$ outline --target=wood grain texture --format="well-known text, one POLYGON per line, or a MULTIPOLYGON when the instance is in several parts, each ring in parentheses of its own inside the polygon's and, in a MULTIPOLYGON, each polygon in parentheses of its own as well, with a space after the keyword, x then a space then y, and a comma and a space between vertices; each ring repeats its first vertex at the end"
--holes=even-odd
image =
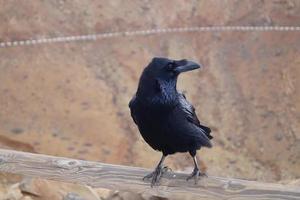
POLYGON ((88 185, 95 188, 100 187, 114 190, 129 191, 140 193, 145 193, 165 197, 177 197, 191 199, 237 199, 241 200, 252 199, 277 199, 300 200, 300 187, 292 186, 270 183, 265 183, 228 178, 223 178, 210 176, 206 178, 202 178, 196 186, 193 181, 187 182, 186 180, 187 174, 169 172, 165 174, 159 186, 151 188, 149 182, 142 181, 142 177, 151 170, 141 168, 107 164, 96 162, 85 161, 59 157, 0 149, 0 171, 3 172, 19 174, 27 176, 36 177, 64 182, 68 182, 88 185))

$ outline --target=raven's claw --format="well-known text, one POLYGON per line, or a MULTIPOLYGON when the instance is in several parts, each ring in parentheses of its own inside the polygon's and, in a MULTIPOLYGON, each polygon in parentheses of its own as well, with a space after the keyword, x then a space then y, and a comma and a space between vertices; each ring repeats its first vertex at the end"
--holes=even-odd
POLYGON ((161 178, 163 172, 163 168, 161 167, 156 167, 154 171, 144 177, 143 180, 152 178, 151 183, 151 187, 152 187, 157 184, 158 184, 161 178))
POLYGON ((157 166, 159 167, 156 167, 154 171, 144 177, 143 180, 152 178, 151 183, 151 187, 152 187, 158 184, 162 176, 165 172, 172 171, 172 169, 166 166, 164 167, 157 166))
POLYGON ((199 177, 203 176, 206 177, 208 176, 204 173, 200 172, 198 168, 194 168, 194 169, 190 176, 188 176, 186 180, 188 181, 193 178, 194 178, 195 182, 195 185, 197 185, 199 178, 197 177, 201 176, 199 177))
POLYGON ((173 172, 173 170, 167 166, 165 166, 165 168, 164 166, 162 170, 164 175, 165 172, 173 172))

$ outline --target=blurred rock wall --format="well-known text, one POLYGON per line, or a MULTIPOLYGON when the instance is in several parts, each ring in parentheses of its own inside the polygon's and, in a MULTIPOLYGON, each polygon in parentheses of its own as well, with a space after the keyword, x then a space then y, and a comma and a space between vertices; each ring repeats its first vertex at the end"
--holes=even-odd
MULTIPOLYGON (((136 89, 139 75, 153 56, 164 56, 176 59, 186 58, 195 60, 203 64, 205 69, 183 75, 179 81, 178 86, 195 106, 200 120, 212 128, 214 137, 214 149, 202 149, 198 155, 203 168, 207 170, 208 174, 269 181, 300 178, 300 172, 300 47, 300 32, 200 32, 112 38, 95 41, 49 44, 0 49, 0 147, 82 159, 153 168, 161 154, 152 150, 141 138, 130 117, 128 103, 136 89)), ((135 30, 155 28, 218 25, 277 25, 300 26, 300 2, 296 0, 227 0, 200 1, 195 0, 153 1, 120 1, 70 0, 36 1, 0 0, 0 41, 21 40, 35 38, 64 36, 113 31, 135 30)), ((167 159, 167 165, 178 170, 191 170, 192 160, 186 154, 177 154, 167 159)))

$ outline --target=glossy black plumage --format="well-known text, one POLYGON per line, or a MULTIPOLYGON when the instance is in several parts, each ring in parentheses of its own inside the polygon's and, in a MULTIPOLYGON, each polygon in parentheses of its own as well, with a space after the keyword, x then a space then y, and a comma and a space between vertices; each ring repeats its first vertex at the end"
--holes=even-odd
POLYGON ((189 71, 200 67, 199 65, 193 62, 185 60, 176 61, 165 58, 154 58, 144 70, 140 78, 138 89, 136 93, 129 103, 132 118, 138 127, 141 134, 145 141, 154 149, 162 152, 164 156, 178 152, 190 152, 191 156, 195 156, 197 150, 203 147, 212 147, 210 140, 213 137, 210 135, 211 129, 202 125, 198 119, 193 106, 187 101, 185 96, 177 91, 176 87, 178 75, 182 72, 189 71))

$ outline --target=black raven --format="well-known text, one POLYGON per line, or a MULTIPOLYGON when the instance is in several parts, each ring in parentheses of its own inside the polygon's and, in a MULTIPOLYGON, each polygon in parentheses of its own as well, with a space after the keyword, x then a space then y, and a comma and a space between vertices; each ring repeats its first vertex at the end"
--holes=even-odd
POLYGON ((172 60, 165 58, 157 58, 156 56, 144 70, 140 78, 138 88, 136 93, 129 103, 132 117, 145 141, 154 149, 162 152, 162 157, 159 163, 153 172, 143 178, 152 178, 151 185, 152 186, 159 182, 162 175, 166 169, 162 164, 166 156, 178 152, 189 152, 193 158, 194 164, 194 170, 187 180, 194 178, 196 184, 199 176, 206 174, 200 172, 198 166, 196 158, 196 151, 203 147, 212 147, 210 139, 214 138, 210 135, 211 129, 201 124, 196 115, 194 107, 187 101, 185 96, 176 90, 177 78, 180 73, 200 68, 200 65, 194 62, 186 60, 172 60))

